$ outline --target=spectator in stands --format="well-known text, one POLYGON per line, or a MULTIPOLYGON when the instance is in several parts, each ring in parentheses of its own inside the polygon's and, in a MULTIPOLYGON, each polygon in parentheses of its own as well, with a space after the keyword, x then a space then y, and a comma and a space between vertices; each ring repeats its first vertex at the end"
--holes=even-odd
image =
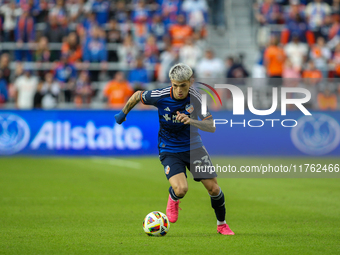
POLYGON ((39 23, 43 23, 47 22, 49 10, 50 6, 48 0, 40 0, 39 3, 39 12, 37 16, 36 17, 36 22, 39 23))
POLYGON ((141 56, 137 58, 135 68, 134 68, 129 72, 128 79, 129 82, 135 90, 146 90, 149 82, 150 82, 150 79, 147 71, 145 67, 144 66, 143 60, 144 60, 142 56, 141 56))
POLYGON ((183 4, 182 5, 182 9, 186 14, 186 20, 188 21, 188 25, 192 27, 195 30, 200 30, 206 25, 207 21, 207 16, 208 8, 206 0, 184 0, 183 4))
POLYGON ((304 82, 309 85, 314 86, 319 83, 322 79, 322 75, 321 71, 316 68, 313 60, 311 60, 308 62, 307 69, 303 71, 302 76, 304 78, 304 82))
POLYGON ((106 85, 103 92, 105 97, 109 100, 107 102, 109 107, 116 109, 121 109, 125 104, 129 98, 134 92, 134 90, 133 90, 125 79, 123 72, 118 72, 115 74, 115 78, 106 85))
POLYGON ((272 36, 270 42, 270 46, 265 50, 264 55, 264 66, 266 67, 267 77, 274 78, 280 78, 282 77, 283 67, 286 58, 284 50, 279 45, 278 38, 274 36, 272 36))
POLYGON ((67 10, 65 4, 65 0, 56 0, 56 3, 54 7, 50 10, 49 15, 51 16, 55 16, 59 24, 63 23, 66 18, 67 20, 67 10))
POLYGON ((109 20, 110 2, 106 0, 94 0, 92 6, 92 11, 95 13, 97 22, 99 26, 103 27, 109 20))
MULTIPOLYGON (((125 7, 125 2, 123 0, 119 0, 116 5, 116 7, 114 11, 114 15, 115 19, 119 24, 121 26, 125 26, 124 30, 128 29, 126 27, 126 25, 127 23, 129 18, 128 18, 129 16, 127 12, 126 5, 125 7)), ((123 35, 125 36, 124 32, 123 35)))
POLYGON ((340 0, 334 0, 331 2, 333 2, 331 7, 332 11, 332 14, 337 15, 339 15, 340 13, 340 0))
POLYGON ((327 40, 331 40, 337 35, 338 35, 340 28, 339 16, 335 16, 333 17, 332 18, 332 25, 330 29, 329 30, 328 38, 325 39, 327 40))
POLYGON ((44 34, 45 37, 47 37, 48 41, 54 43, 59 43, 63 41, 63 39, 67 34, 67 28, 62 27, 59 23, 58 25, 58 17, 55 15, 50 15, 49 17, 49 21, 46 26, 44 34))
POLYGON ((15 41, 14 40, 14 31, 16 27, 17 17, 21 15, 22 10, 20 8, 16 8, 14 1, 9 3, 7 3, 0 6, 0 12, 4 17, 3 23, 4 41, 9 42, 15 41))
POLYGON ((188 65, 193 69, 195 68, 198 62, 202 56, 202 52, 200 48, 196 45, 195 45, 192 37, 188 37, 186 40, 186 44, 182 47, 180 49, 179 53, 180 57, 180 61, 187 64, 188 65))
POLYGON ((39 17, 40 13, 40 0, 27 0, 25 1, 21 0, 18 2, 21 2, 23 6, 28 5, 29 7, 29 11, 35 22, 37 22, 37 18, 39 17))
POLYGON ((21 62, 16 62, 15 67, 15 68, 14 72, 11 73, 10 80, 11 84, 12 82, 13 84, 16 79, 24 74, 24 70, 23 65, 21 62))
POLYGON ((331 9, 329 5, 325 2, 322 0, 313 0, 315 1, 309 3, 306 7, 305 12, 308 19, 308 24, 312 31, 317 31, 322 25, 326 16, 331 14, 331 9))
POLYGON ((295 16, 290 19, 286 22, 286 28, 282 31, 281 38, 281 42, 284 44, 291 41, 293 36, 299 36, 299 40, 302 42, 308 42, 308 44, 313 44, 314 42, 314 36, 312 32, 308 30, 308 26, 306 22, 302 17, 301 14, 296 14, 295 16))
MULTIPOLYGON (((51 51, 49 50, 48 41, 46 37, 41 37, 39 40, 34 56, 34 61, 37 62, 48 62, 52 61, 51 55, 51 51)), ((52 60, 56 60, 56 57, 55 59, 52 60)))
POLYGON ((78 37, 76 33, 75 32, 71 32, 67 37, 66 41, 62 44, 61 51, 62 54, 65 54, 69 56, 68 58, 68 62, 71 63, 76 63, 81 61, 82 57, 82 47, 80 46, 78 37))
POLYGON ((40 80, 38 83, 36 91, 33 98, 33 108, 36 109, 41 109, 42 107, 42 103, 43 95, 41 91, 43 87, 43 81, 40 80))
POLYGON ((7 53, 5 53, 1 55, 0 60, 0 71, 1 69, 3 79, 5 79, 7 84, 11 83, 10 82, 11 73, 11 69, 9 68, 10 58, 9 54, 7 53))
POLYGON ((291 0, 289 1, 289 5, 286 9, 285 17, 285 22, 287 23, 292 20, 295 20, 297 15, 302 19, 300 20, 305 20, 305 15, 304 11, 305 7, 304 5, 300 3, 300 0, 291 0))
MULTIPOLYGON (((102 71, 106 70, 107 64, 108 54, 107 56, 106 42, 105 35, 103 31, 98 27, 93 27, 91 31, 91 35, 86 41, 83 50, 83 59, 85 63, 100 63, 101 65, 101 69, 102 71)), ((98 70, 94 70, 90 73, 91 77, 91 81, 98 80, 98 77, 100 72, 98 70)))
POLYGON ((157 44, 158 49, 161 51, 162 51, 165 49, 165 45, 163 39, 166 36, 167 32, 166 26, 162 20, 160 15, 156 14, 157 15, 154 15, 150 24, 149 23, 148 32, 149 33, 155 36, 157 44))
POLYGON ((19 77, 14 81, 14 85, 17 92, 16 97, 16 104, 19 109, 32 109, 33 107, 33 101, 35 93, 37 89, 38 83, 38 78, 34 76, 31 74, 31 70, 26 69, 23 75, 19 77))
POLYGON ((150 59, 156 60, 157 57, 159 53, 158 47, 157 46, 155 37, 152 35, 150 35, 147 39, 147 40, 144 47, 144 55, 153 62, 155 62, 150 59))
MULTIPOLYGON (((297 87, 299 83, 301 76, 301 71, 295 67, 293 65, 290 59, 288 57, 285 62, 285 63, 282 75, 283 79, 283 86, 286 87, 297 87)), ((290 93, 290 99, 292 95, 290 93)))
POLYGON ((205 53, 205 57, 199 61, 196 67, 195 71, 198 78, 216 78, 223 77, 223 72, 224 74, 225 69, 223 61, 219 58, 216 58, 212 49, 208 49, 205 53))
POLYGON ((116 7, 114 11, 114 16, 118 23, 123 24, 121 23, 126 23, 128 19, 128 14, 126 8, 125 2, 123 0, 119 0, 116 5, 116 7))
POLYGON ((95 13, 91 12, 89 12, 81 25, 82 28, 80 29, 85 30, 85 34, 88 36, 90 35, 91 31, 93 28, 98 26, 99 25, 96 19, 95 13))
POLYGON ((34 21, 32 17, 30 16, 28 7, 25 7, 21 16, 19 17, 15 33, 15 38, 17 45, 16 44, 17 49, 15 52, 15 59, 21 61, 26 58, 26 61, 32 61, 32 50, 22 49, 24 43, 29 43, 27 42, 33 43, 35 39, 34 21))
POLYGON ((87 40, 84 46, 83 51, 83 60, 89 62, 96 63, 100 62, 101 63, 108 61, 107 60, 106 40, 104 36, 103 38, 102 32, 99 27, 93 27, 91 31, 91 35, 87 40))
POLYGON ((83 8, 84 4, 83 2, 85 1, 73 0, 68 0, 65 5, 68 15, 69 21, 73 23, 75 23, 80 22, 79 18, 82 14, 84 12, 83 8))
POLYGON ((3 73, 1 69, 0 71, 0 105, 1 105, 7 101, 8 99, 7 83, 5 79, 3 77, 3 73))
POLYGON ((330 39, 329 36, 330 36, 330 32, 333 26, 333 20, 331 15, 327 15, 324 19, 324 21, 316 32, 315 35, 316 39, 318 37, 323 37, 326 41, 330 39))
POLYGON ((335 72, 335 76, 336 78, 340 78, 340 43, 338 43, 335 49, 335 51, 332 58, 332 62, 334 67, 335 72))
POLYGON ((321 71, 323 75, 324 79, 328 77, 328 63, 331 57, 331 51, 326 47, 325 43, 325 39, 322 37, 318 37, 317 39, 317 43, 313 46, 312 47, 310 51, 310 59, 314 60, 315 66, 315 67, 321 71))
POLYGON ((138 0, 134 5, 133 10, 131 15, 131 19, 134 23, 138 24, 139 23, 145 23, 147 20, 148 22, 148 17, 149 17, 151 13, 146 5, 145 0, 138 0))
POLYGON ((90 104, 93 92, 91 86, 91 81, 90 83, 89 75, 87 71, 81 71, 81 72, 76 82, 74 94, 74 101, 77 106, 81 106, 83 104, 90 104))
POLYGON ((59 83, 59 87, 64 91, 65 101, 67 102, 71 102, 72 96, 72 92, 74 88, 75 82, 77 75, 77 73, 74 65, 70 63, 68 63, 68 60, 69 56, 64 54, 65 55, 62 55, 60 60, 61 60, 59 64, 55 70, 55 80, 59 83))
POLYGON ((138 48, 134 43, 133 39, 131 35, 129 35, 125 37, 123 45, 120 46, 118 51, 119 59, 121 67, 133 67, 133 63, 134 64, 139 52, 138 48))
POLYGON ((188 25, 187 25, 185 21, 185 17, 183 14, 179 14, 177 18, 177 23, 170 26, 169 31, 172 41, 172 45, 179 48, 183 46, 185 42, 186 39, 191 36, 193 32, 192 28, 188 25))
POLYGON ((244 66, 242 62, 238 61, 235 61, 233 57, 231 56, 230 55, 227 59, 226 63, 227 67, 226 76, 224 76, 228 79, 232 79, 231 82, 234 85, 245 85, 246 81, 245 82, 245 78, 249 77, 249 73, 244 66))
POLYGON ((301 71, 294 67, 290 59, 288 58, 287 58, 285 63, 284 68, 282 75, 283 79, 283 86, 288 87, 297 87, 300 79, 301 77, 301 71))
POLYGON ((261 25, 270 24, 278 24, 282 17, 280 6, 273 1, 275 0, 264 0, 263 3, 260 4, 258 11, 256 14, 256 18, 261 25))
POLYGON ((139 0, 133 12, 132 13, 132 20, 134 23, 134 33, 135 41, 140 48, 144 46, 146 40, 146 36, 148 28, 147 21, 148 23, 149 12, 147 8, 146 9, 145 1, 143 0, 139 0))
POLYGON ((58 98, 60 91, 60 89, 58 83, 54 81, 52 73, 47 73, 45 77, 45 83, 43 80, 39 83, 36 94, 35 93, 34 100, 34 108, 52 109, 56 107, 58 103, 58 98))
POLYGON ((164 22, 167 27, 170 27, 171 25, 176 23, 177 17, 179 15, 182 2, 179 0, 163 0, 161 3, 161 12, 162 18, 164 22))
MULTIPOLYGON (((123 40, 117 21, 113 19, 111 19, 108 25, 108 28, 106 34, 106 39, 108 43, 122 44, 123 40)), ((108 58, 109 62, 118 62, 119 60, 117 49, 113 49, 115 50, 110 50, 108 53, 108 58)))
POLYGON ((330 110, 336 110, 337 108, 337 96, 333 93, 327 88, 323 91, 320 91, 317 96, 318 109, 323 111, 330 110))
POLYGON ((294 34, 293 37, 292 41, 283 48, 288 59, 289 57, 290 63, 294 66, 292 67, 298 71, 302 70, 301 69, 303 64, 306 60, 308 52, 308 45, 305 43, 300 42, 300 38, 298 34, 294 34))
MULTIPOLYGON (((43 65, 43 63, 48 63, 52 61, 55 61, 59 56, 57 55, 55 51, 52 58, 52 52, 49 49, 48 45, 48 41, 46 37, 41 37, 39 40, 34 56, 34 60, 38 66, 39 67, 43 65)), ((44 79, 45 73, 49 71, 43 70, 38 70, 38 75, 40 79, 44 79)))
POLYGON ((57 103, 60 91, 60 87, 58 83, 54 78, 54 76, 52 72, 47 72, 49 73, 46 73, 44 78, 45 82, 44 82, 42 91, 46 92, 50 92, 55 99, 56 103, 57 103))

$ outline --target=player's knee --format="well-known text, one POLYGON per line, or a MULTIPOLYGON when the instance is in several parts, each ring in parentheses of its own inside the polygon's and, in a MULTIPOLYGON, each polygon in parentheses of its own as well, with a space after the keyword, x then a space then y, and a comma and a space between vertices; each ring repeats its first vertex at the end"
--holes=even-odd
POLYGON ((175 191, 176 196, 180 197, 184 197, 186 194, 188 190, 188 187, 186 186, 182 186, 178 185, 180 186, 173 187, 174 189, 174 193, 175 191))
POLYGON ((219 185, 215 184, 216 185, 211 185, 213 186, 209 187, 208 192, 211 196, 215 196, 219 195, 220 191, 220 189, 219 185))

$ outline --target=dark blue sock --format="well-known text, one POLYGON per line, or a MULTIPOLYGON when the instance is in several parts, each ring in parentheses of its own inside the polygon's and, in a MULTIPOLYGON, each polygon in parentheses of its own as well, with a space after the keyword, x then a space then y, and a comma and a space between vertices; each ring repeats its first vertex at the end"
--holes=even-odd
POLYGON ((214 210, 215 210, 215 214, 218 221, 225 221, 225 216, 226 212, 225 205, 225 200, 224 195, 221 189, 220 192, 217 196, 210 196, 211 198, 211 205, 214 210))
POLYGON ((169 193, 172 199, 176 201, 182 198, 184 197, 180 197, 176 195, 172 187, 173 186, 170 186, 169 191, 169 193))

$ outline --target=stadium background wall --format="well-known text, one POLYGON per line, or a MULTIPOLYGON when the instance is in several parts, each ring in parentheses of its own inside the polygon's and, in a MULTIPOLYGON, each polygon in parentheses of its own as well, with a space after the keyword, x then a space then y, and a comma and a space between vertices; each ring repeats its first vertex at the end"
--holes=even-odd
MULTIPOLYGON (((157 142, 157 137, 159 126, 156 111, 134 111, 129 114, 126 121, 122 126, 115 124, 114 117, 115 111, 105 110, 56 110, 44 111, 36 110, 30 111, 0 110, 0 156, 16 155, 45 156, 103 156, 158 155, 157 142)), ((256 116, 248 112, 243 116, 233 116, 231 111, 213 112, 214 119, 228 119, 228 124, 218 126, 215 134, 202 132, 202 138, 205 145, 211 155, 268 156, 299 156, 304 155, 319 156, 323 155, 336 156, 340 155, 340 127, 338 121, 340 117, 340 112, 312 112, 312 119, 302 115, 301 111, 294 111, 288 112, 287 116, 282 116, 279 111, 269 116, 256 116), (264 121, 268 119, 295 119, 300 124, 295 128, 296 132, 292 132, 292 128, 282 126, 279 120, 274 123, 274 128, 271 121, 264 121), (264 123, 263 127, 251 127, 246 123, 252 119, 262 119, 264 123), (246 120, 245 127, 241 124, 230 126, 231 118, 234 123, 246 120)), ((251 125, 259 125, 260 122, 253 121, 251 125)))

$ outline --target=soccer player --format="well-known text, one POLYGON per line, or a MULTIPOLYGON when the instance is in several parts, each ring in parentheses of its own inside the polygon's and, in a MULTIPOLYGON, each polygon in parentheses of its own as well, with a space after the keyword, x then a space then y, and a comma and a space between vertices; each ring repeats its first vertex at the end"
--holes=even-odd
MULTIPOLYGON (((175 65, 170 69, 169 74, 172 86, 161 89, 146 91, 137 91, 130 98, 121 112, 115 116, 116 121, 119 125, 125 121, 127 115, 135 105, 141 101, 143 104, 156 106, 158 109, 160 128, 158 140, 159 156, 161 162, 164 167, 165 174, 170 183, 169 194, 166 213, 170 222, 175 223, 178 218, 179 201, 184 197, 188 190, 188 186, 186 172, 186 168, 193 170, 197 166, 211 166, 212 164, 209 155, 204 147, 197 129, 209 132, 215 132, 212 115, 208 112, 203 116, 201 113, 201 95, 192 86, 194 81, 192 69, 186 65, 181 63, 175 65)), ((195 181, 200 181, 208 191, 211 199, 211 205, 215 212, 217 220, 217 232, 224 235, 234 235, 234 233, 225 222, 225 199, 222 191, 217 182, 215 171, 201 175, 192 170, 195 181)))

